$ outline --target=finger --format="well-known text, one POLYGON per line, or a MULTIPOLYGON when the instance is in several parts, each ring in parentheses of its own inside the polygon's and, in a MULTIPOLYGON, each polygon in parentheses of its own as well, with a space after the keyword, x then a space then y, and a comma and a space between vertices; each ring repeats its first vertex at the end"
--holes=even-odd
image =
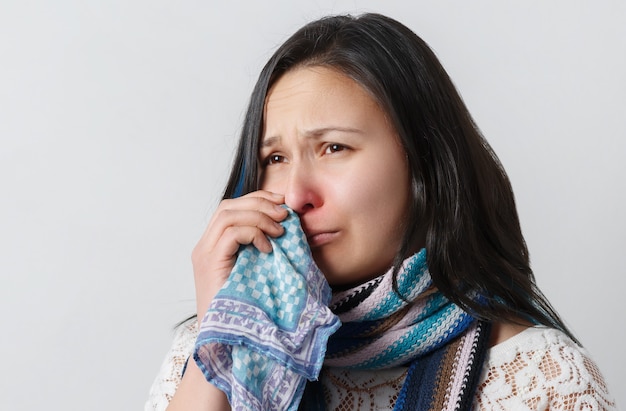
POLYGON ((246 245, 251 244, 257 248, 261 252, 269 253, 273 250, 271 244, 264 232, 256 227, 244 226, 226 228, 221 240, 216 247, 214 254, 221 255, 227 258, 230 257, 231 259, 235 256, 239 249, 240 245, 246 245))
POLYGON ((280 204, 284 203, 284 194, 272 192, 267 190, 257 190, 240 197, 240 198, 255 197, 262 197, 270 201, 280 204))
POLYGON ((223 213, 227 210, 253 210, 264 213, 277 222, 282 221, 288 214, 285 208, 280 205, 284 198, 282 195, 275 195, 272 193, 264 191, 258 191, 239 198, 223 200, 215 211, 202 237, 207 237, 214 229, 217 224, 223 228, 230 225, 236 225, 236 215, 229 213, 223 213), (230 216, 231 220, 221 220, 225 216, 230 216))
POLYGON ((218 241, 222 241, 222 236, 225 231, 230 228, 241 227, 253 227, 261 230, 267 235, 274 237, 281 236, 284 230, 282 226, 271 217, 265 213, 260 211, 242 210, 229 210, 220 211, 214 222, 206 232, 206 236, 201 240, 209 248, 213 248, 218 241))
POLYGON ((275 219, 275 221, 281 221, 286 217, 288 213, 285 207, 283 207, 284 201, 284 195, 263 191, 257 191, 236 199, 226 199, 221 202, 216 212, 223 210, 254 210, 263 212, 275 219))
MULTIPOLYGON (((264 220, 264 215, 277 222, 284 220, 288 214, 287 210, 281 205, 284 200, 284 196, 264 191, 257 191, 236 199, 231 199, 223 200, 219 205, 201 238, 208 239, 208 244, 214 244, 215 240, 219 238, 220 234, 226 227, 240 225, 252 225, 260 227, 268 226, 267 222, 261 223, 254 221, 255 216, 250 214, 244 215, 239 215, 233 211, 256 211, 260 213, 257 217, 264 220)), ((280 235, 280 232, 270 230, 267 234, 274 235, 280 235)))

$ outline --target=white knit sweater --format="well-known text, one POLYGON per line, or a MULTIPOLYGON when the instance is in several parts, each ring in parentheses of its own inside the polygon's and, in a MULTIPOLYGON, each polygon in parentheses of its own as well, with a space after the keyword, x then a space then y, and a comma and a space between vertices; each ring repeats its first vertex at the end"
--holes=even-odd
MULTIPOLYGON (((580 347, 563 333, 557 330, 543 327, 533 327, 491 348, 488 353, 474 401, 474 410, 587 410, 613 410, 617 409, 600 372, 586 350, 580 347)), ((329 410, 391 410, 405 375, 405 369, 398 368, 381 372, 358 372, 334 369, 323 372, 320 378, 323 384, 329 410)), ((191 321, 177 329, 172 345, 151 388, 144 411, 165 410, 175 392, 180 380, 183 366, 192 351, 197 334, 196 321, 191 321)))

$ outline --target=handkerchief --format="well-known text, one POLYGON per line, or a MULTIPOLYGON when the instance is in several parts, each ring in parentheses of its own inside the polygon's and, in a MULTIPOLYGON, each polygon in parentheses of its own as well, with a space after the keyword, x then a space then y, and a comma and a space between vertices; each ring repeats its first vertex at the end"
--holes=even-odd
POLYGON ((252 245, 242 246, 233 269, 227 281, 215 297, 202 321, 194 352, 194 358, 207 380, 225 392, 233 410, 297 410, 307 380, 317 380, 324 359, 328 337, 340 327, 340 321, 328 308, 331 298, 331 290, 326 280, 314 262, 298 217, 292 210, 288 209, 290 215, 281 223, 286 230, 280 238, 270 238, 273 248, 271 254, 262 253, 252 245))

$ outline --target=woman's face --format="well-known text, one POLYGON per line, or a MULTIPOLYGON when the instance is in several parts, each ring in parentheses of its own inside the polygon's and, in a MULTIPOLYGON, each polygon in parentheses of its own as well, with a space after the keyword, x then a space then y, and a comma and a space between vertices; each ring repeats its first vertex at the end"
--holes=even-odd
POLYGON ((410 183, 406 157, 394 129, 377 103, 358 83, 334 70, 322 67, 304 67, 287 72, 271 88, 267 96, 264 117, 264 127, 259 156, 261 165, 261 188, 285 195, 285 203, 299 214, 315 261, 331 285, 349 285, 363 282, 382 274, 390 267, 397 252, 403 232, 403 223, 409 203, 410 183))

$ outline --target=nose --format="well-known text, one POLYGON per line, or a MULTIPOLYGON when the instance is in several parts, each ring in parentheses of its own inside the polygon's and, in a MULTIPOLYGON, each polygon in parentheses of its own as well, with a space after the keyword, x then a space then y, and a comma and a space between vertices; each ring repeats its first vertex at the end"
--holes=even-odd
POLYGON ((291 165, 287 185, 285 189, 285 204, 301 216, 313 209, 318 208, 323 204, 323 199, 318 177, 315 172, 314 168, 307 164, 302 163, 291 165))

